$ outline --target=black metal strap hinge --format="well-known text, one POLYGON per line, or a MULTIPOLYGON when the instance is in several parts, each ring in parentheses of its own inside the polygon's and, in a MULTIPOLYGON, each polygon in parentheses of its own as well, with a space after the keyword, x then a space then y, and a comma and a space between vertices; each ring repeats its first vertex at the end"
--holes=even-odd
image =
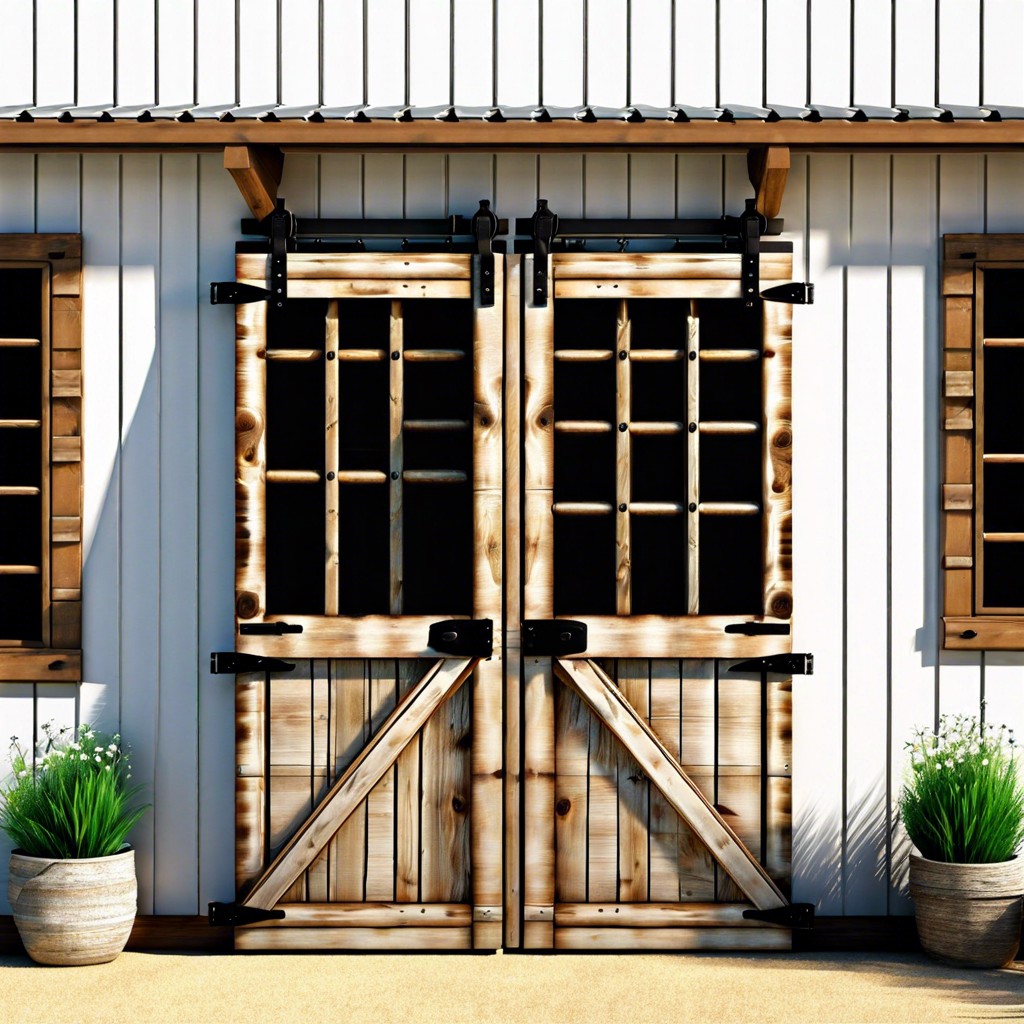
POLYGON ((235 926, 258 923, 263 921, 284 919, 286 915, 284 910, 266 910, 235 903, 209 902, 208 907, 208 923, 212 926, 235 926))
POLYGON ((750 636, 773 635, 789 635, 792 630, 788 623, 741 622, 727 624, 724 628, 724 632, 728 634, 740 634, 750 636))
POLYGON ((765 300, 793 304, 814 304, 814 283, 790 282, 769 288, 761 293, 761 298, 765 300))
POLYGON ((767 910, 753 909, 744 910, 743 915, 744 919, 760 921, 785 927, 804 930, 812 929, 814 925, 815 905, 808 903, 795 903, 767 910))
POLYGON ((433 650, 443 654, 490 658, 493 653, 493 621, 489 619, 457 619, 440 621, 429 625, 428 644, 433 650))
POLYGON ((760 235, 762 218, 756 209, 756 199, 750 197, 746 202, 745 210, 739 219, 740 223, 740 236, 742 245, 741 264, 741 295, 746 307, 752 307, 759 294, 760 235))
POLYGON ((283 323, 283 316, 288 295, 287 256, 289 249, 294 247, 295 219, 285 206, 284 198, 278 198, 276 208, 268 217, 270 240, 269 283, 270 295, 268 310, 268 339, 273 341, 280 338, 280 327, 283 323))
POLYGON ((267 671, 288 671, 294 669, 294 664, 275 658, 270 658, 252 654, 233 652, 212 652, 210 656, 211 660, 211 666, 210 670, 212 674, 234 674, 246 672, 267 671))
POLYGON ((281 636, 285 634, 303 634, 303 626, 299 624, 294 624, 281 621, 273 622, 245 623, 239 624, 239 633, 243 635, 264 635, 281 636))
POLYGON ((528 655, 557 656, 585 653, 588 644, 587 625, 580 621, 565 619, 545 619, 543 620, 527 620, 522 623, 522 637, 523 653, 528 655))
POLYGON ((532 305, 543 307, 548 305, 548 261, 553 241, 558 232, 558 217, 550 210, 546 199, 538 199, 536 211, 531 220, 531 233, 534 241, 532 305))
POLYGON ((260 301, 266 301, 270 296, 270 290, 243 283, 227 281, 229 282, 212 282, 210 286, 210 304, 228 304, 237 305, 260 301))
POLYGON ((746 660, 732 665, 728 671, 738 673, 759 672, 763 675, 774 673, 785 675, 813 675, 814 655, 809 653, 785 653, 746 660))
POLYGON ((492 242, 499 229, 498 217, 491 211, 489 201, 482 198, 479 202, 479 209, 472 218, 472 228, 479 256, 479 303, 481 307, 489 307, 494 305, 494 258, 492 242))

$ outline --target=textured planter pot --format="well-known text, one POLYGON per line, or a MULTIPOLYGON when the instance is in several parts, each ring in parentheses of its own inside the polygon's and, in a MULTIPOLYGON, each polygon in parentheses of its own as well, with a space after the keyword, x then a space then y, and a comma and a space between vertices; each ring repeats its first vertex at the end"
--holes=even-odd
POLYGON ((30 857, 17 852, 11 853, 8 896, 20 937, 30 957, 38 963, 69 966, 102 963, 115 959, 126 945, 136 915, 137 897, 134 850, 130 848, 109 857, 69 860, 30 857))
POLYGON ((1024 885, 1024 862, 1019 858, 1004 862, 988 864, 964 864, 937 862, 915 855, 910 856, 910 892, 914 902, 918 936, 925 951, 940 961, 957 966, 988 968, 1002 967, 1014 959, 1020 942, 1024 885))

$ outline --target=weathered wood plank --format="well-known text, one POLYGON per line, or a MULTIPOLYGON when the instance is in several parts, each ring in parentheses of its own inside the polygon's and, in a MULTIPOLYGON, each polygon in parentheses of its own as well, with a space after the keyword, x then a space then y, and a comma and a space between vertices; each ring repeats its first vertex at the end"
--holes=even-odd
POLYGON ((756 928, 736 928, 730 925, 726 927, 680 928, 554 928, 554 948, 581 950, 726 950, 789 950, 792 944, 791 933, 787 930, 766 927, 756 928))
POLYGON ((749 902, 726 903, 700 902, 683 903, 675 902, 621 902, 607 903, 559 901, 555 907, 555 927, 661 928, 680 927, 699 928, 703 927, 730 926, 742 928, 765 928, 765 923, 743 917, 744 910, 753 909, 749 902))
POLYGON ((391 928, 315 927, 275 928, 256 927, 236 930, 234 947, 239 950, 367 950, 378 951, 401 950, 450 950, 471 948, 471 927, 397 927, 391 928))
MULTIPOLYGON (((420 843, 420 735, 415 735, 396 760, 396 837, 395 900, 417 903, 420 898, 419 873, 420 843)), ((406 659, 398 662, 398 698, 402 701, 427 669, 427 665, 406 659)))
POLYGON ((599 718, 633 754, 641 768, 658 787, 677 811, 702 837, 717 860, 757 906, 763 908, 785 905, 785 901, 778 889, 732 830, 686 775, 643 720, 623 700, 614 685, 590 660, 572 662, 559 659, 555 663, 558 676, 577 689, 599 718))
MULTIPOLYGON (((472 680, 471 779, 471 859, 472 897, 474 907, 501 907, 503 895, 502 880, 503 769, 502 738, 502 720, 504 665, 500 655, 479 664, 472 680)), ((474 926, 474 948, 493 948, 493 922, 485 920, 474 926)), ((498 929, 498 947, 502 943, 498 929)))
POLYGON ((468 927, 472 920, 472 909, 468 904, 450 903, 402 903, 378 901, 374 902, 332 902, 282 903, 277 906, 285 911, 285 918, 272 920, 253 925, 240 926, 240 930, 256 930, 266 928, 289 928, 319 926, 338 928, 354 927, 365 928, 387 928, 468 927))
MULTIPOLYGON (((367 814, 365 896, 367 900, 392 900, 396 899, 395 882, 396 871, 395 840, 396 767, 392 766, 383 775, 366 798, 367 814)), ((369 662, 370 706, 370 725, 371 735, 375 734, 397 705, 397 668, 395 660, 373 660, 369 662)))
POLYGON ((748 153, 748 168, 749 178, 755 190, 757 212, 769 219, 777 217, 781 209, 786 183, 790 166, 790 154, 788 146, 766 146, 752 148, 748 153))
POLYGON ((325 331, 325 456, 324 460, 325 484, 325 615, 337 615, 339 607, 339 509, 340 489, 338 476, 339 470, 339 410, 338 406, 339 386, 338 337, 338 305, 336 301, 330 301, 327 309, 325 331))
MULTIPOLYGON (((288 280, 325 280, 341 278, 397 280, 410 279, 469 279, 471 270, 471 255, 432 253, 403 254, 399 260, 393 253, 355 253, 347 254, 289 253, 288 258, 288 280)), ((265 255, 249 254, 238 257, 239 275, 247 278, 258 279, 266 277, 268 259, 265 255)))
MULTIPOLYGON (((524 661, 523 679, 524 823, 524 862, 527 867, 523 886, 524 905, 553 908, 555 895, 555 841, 553 816, 555 771, 554 682, 550 658, 526 657, 524 661)), ((524 927, 524 948, 551 948, 552 919, 524 927)))
POLYGON ((562 774, 560 770, 555 776, 555 846, 556 880, 555 899, 569 901, 584 901, 587 897, 587 863, 588 783, 586 775, 572 774, 562 774))
MULTIPOLYGON (((700 421, 700 331, 699 304, 691 299, 689 314, 687 318, 687 352, 691 357, 687 364, 686 389, 686 414, 688 423, 695 424, 700 421), (698 358, 691 358, 695 352, 698 358)), ((700 561, 700 515, 689 513, 687 523, 687 610, 690 615, 699 615, 700 561)), ((698 505, 700 501, 700 430, 694 430, 687 433, 687 505, 698 505)))
POLYGON ((262 220, 271 214, 276 206, 277 191, 280 184, 285 158, 278 147, 266 146, 229 145, 224 148, 224 168, 229 171, 249 209, 257 220, 262 220))
POLYGON ((626 657, 630 658, 659 657, 705 658, 709 657, 740 658, 763 656, 791 649, 791 638, 787 636, 751 636, 723 632, 726 625, 743 621, 788 624, 785 620, 764 616, 697 616, 677 617, 640 615, 626 618, 578 614, 566 616, 586 621, 588 628, 588 648, 585 657, 626 657))
POLYGON ((619 507, 616 516, 616 552, 615 557, 616 611, 617 615, 630 615, 632 600, 630 543, 631 539, 631 521, 629 507, 631 500, 631 433, 621 427, 628 426, 632 420, 631 371, 629 359, 631 333, 628 302, 621 300, 618 307, 616 348, 618 355, 616 362, 616 420, 620 428, 616 433, 616 503, 619 507))
MULTIPOLYGON (((555 281, 584 280, 624 282, 640 280, 687 283, 691 281, 739 281, 741 274, 741 256, 734 254, 683 254, 679 253, 629 254, 605 252, 601 253, 557 253, 550 258, 555 281)), ((760 279, 789 279, 790 272, 791 255, 784 253, 763 253, 760 259, 760 279)), ((620 293, 601 296, 608 298, 622 298, 620 293)))
MULTIPOLYGON (((628 902, 639 901, 648 899, 649 845, 648 839, 649 787, 648 780, 632 756, 620 746, 617 752, 618 828, 618 900, 628 902)), ((619 692, 640 720, 648 721, 650 712, 649 689, 649 664, 646 660, 632 659, 619 659, 617 667, 617 681, 619 692)))
POLYGON ((389 365, 390 424, 389 429, 389 502, 390 558, 389 607, 392 615, 400 615, 402 611, 403 559, 403 545, 404 403, 404 366, 401 358, 404 346, 404 325, 401 302, 393 301, 391 305, 389 339, 391 358, 389 365))
POLYGON ((474 667, 474 659, 450 659, 438 661, 381 726, 320 804, 262 876, 246 900, 247 905, 263 908, 272 907, 298 874, 304 870, 393 763, 401 751, 445 699, 459 687, 474 667))

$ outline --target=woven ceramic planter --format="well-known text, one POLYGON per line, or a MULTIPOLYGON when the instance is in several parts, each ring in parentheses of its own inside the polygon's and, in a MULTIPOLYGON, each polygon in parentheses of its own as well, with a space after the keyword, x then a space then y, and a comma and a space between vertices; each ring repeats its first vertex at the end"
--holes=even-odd
POLYGON ((938 960, 952 965, 983 968, 1001 967, 1013 960, 1018 950, 1022 921, 1022 893, 1024 889, 1024 862, 1019 858, 1004 862, 985 864, 965 864, 937 862, 912 854, 910 860, 910 892, 914 902, 918 936, 925 951, 938 960))
POLYGON ((137 897, 134 850, 130 848, 112 856, 74 860, 67 860, 32 857, 16 852, 11 854, 8 895, 19 934, 30 957, 39 963, 69 966, 102 963, 115 959, 126 945, 136 915, 137 897))

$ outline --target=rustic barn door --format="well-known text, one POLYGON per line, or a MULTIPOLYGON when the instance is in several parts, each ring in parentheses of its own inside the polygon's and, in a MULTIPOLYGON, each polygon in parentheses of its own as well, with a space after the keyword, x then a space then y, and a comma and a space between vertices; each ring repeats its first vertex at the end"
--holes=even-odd
MULTIPOLYGON (((502 449, 503 267, 495 260, 493 300, 484 306, 474 285, 481 257, 463 254, 289 254, 287 304, 268 324, 267 302, 239 305, 237 319, 237 395, 236 652, 271 660, 237 676, 236 872, 240 907, 234 912, 285 911, 235 930, 238 948, 497 948, 502 942, 502 673, 500 640, 486 661, 486 619, 498 632, 502 617, 502 449)), ((258 287, 266 282, 267 255, 239 255, 236 278, 258 287)))
MULTIPOLYGON (((523 944, 526 948, 785 948, 791 944, 786 919, 790 850, 790 679, 761 658, 790 652, 790 306, 740 298, 740 255, 552 254, 545 297, 536 302, 534 257, 524 257, 522 438, 523 944)), ((791 254, 781 251, 761 255, 760 278, 790 279, 791 254)))

